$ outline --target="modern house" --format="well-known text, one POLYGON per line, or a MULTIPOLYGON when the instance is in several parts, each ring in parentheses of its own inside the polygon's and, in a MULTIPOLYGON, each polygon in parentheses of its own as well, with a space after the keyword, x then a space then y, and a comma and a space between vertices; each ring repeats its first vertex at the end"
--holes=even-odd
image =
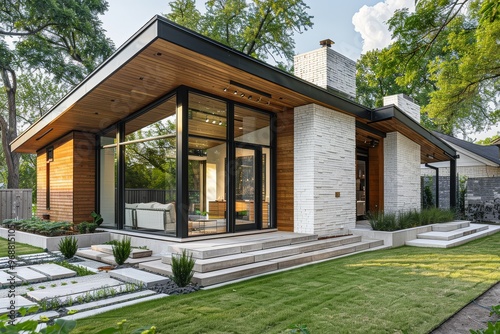
POLYGON ((333 51, 329 40, 322 41, 322 48, 295 57, 295 76, 252 58, 157 16, 148 23, 38 121, 10 144, 15 152, 37 154, 38 215, 50 215, 50 220, 85 221, 94 209, 102 214, 105 227, 184 238, 200 235, 271 229, 315 234, 326 237, 346 234, 367 211, 396 211, 420 208, 420 164, 440 162, 453 171, 456 167, 456 149, 420 126, 418 106, 403 95, 388 97, 384 108, 371 109, 355 102, 355 62, 333 51))

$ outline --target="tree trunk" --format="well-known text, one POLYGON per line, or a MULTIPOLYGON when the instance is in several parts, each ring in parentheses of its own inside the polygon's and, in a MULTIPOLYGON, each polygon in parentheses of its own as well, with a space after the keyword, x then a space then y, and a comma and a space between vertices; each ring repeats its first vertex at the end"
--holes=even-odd
POLYGON ((8 123, 4 118, 0 116, 0 121, 2 140, 2 147, 6 161, 8 170, 8 182, 7 187, 11 189, 19 188, 19 174, 20 154, 12 152, 9 143, 17 137, 17 128, 16 107, 15 98, 17 85, 15 72, 13 70, 2 68, 1 71, 2 78, 7 96, 8 106, 8 123))

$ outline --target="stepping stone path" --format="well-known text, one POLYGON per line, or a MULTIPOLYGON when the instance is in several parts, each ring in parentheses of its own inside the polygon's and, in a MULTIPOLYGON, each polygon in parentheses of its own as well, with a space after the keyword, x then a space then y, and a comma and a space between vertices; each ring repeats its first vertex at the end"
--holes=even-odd
POLYGON ((111 277, 117 278, 130 283, 141 285, 141 284, 149 288, 155 285, 160 284, 166 284, 170 280, 166 277, 159 275, 150 273, 132 268, 124 268, 122 269, 118 269, 110 271, 109 273, 111 277))
MULTIPOLYGON (((22 307, 28 307, 36 305, 36 302, 31 301, 24 297, 16 295, 14 301, 15 299, 15 309, 17 310, 22 307)), ((0 315, 9 313, 10 311, 10 307, 12 299, 7 297, 5 298, 0 298, 0 315)))
POLYGON ((58 279, 71 277, 76 276, 76 272, 72 270, 66 268, 52 263, 44 263, 46 264, 33 265, 29 266, 29 268, 40 273, 45 275, 50 279, 58 279))

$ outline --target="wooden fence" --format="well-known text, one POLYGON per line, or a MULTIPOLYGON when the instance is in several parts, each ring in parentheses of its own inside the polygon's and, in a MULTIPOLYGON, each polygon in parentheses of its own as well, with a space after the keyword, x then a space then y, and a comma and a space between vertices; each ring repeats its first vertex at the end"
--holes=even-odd
POLYGON ((4 190, 0 190, 0 222, 6 219, 14 218, 19 219, 26 219, 31 218, 32 214, 32 189, 6 189, 4 190))

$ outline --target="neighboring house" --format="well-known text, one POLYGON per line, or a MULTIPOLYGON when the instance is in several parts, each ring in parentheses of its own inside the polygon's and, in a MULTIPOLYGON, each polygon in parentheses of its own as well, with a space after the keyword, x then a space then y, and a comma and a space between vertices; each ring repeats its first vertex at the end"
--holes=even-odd
POLYGON ((37 154, 38 215, 49 214, 51 220, 84 221, 94 209, 102 214, 105 227, 184 238, 203 234, 232 233, 245 230, 273 229, 317 234, 323 237, 346 234, 367 211, 393 211, 420 209, 420 164, 439 161, 454 169, 456 150, 420 126, 418 106, 401 94, 389 97, 386 107, 371 109, 352 101, 355 94, 355 62, 333 51, 329 40, 323 41, 321 49, 295 56, 295 76, 231 49, 158 16, 151 20, 109 58, 38 121, 11 143, 14 152, 37 154))
MULTIPOLYGON (((458 155, 456 172, 463 182, 467 181, 467 192, 465 198, 465 213, 469 219, 477 220, 477 211, 482 211, 489 202, 493 205, 495 201, 496 197, 493 193, 499 193, 500 187, 500 150, 498 145, 498 141, 490 145, 479 145, 436 132, 432 132, 438 137, 455 149, 458 155)), ((434 162, 422 167, 422 174, 425 184, 432 184, 437 187, 433 191, 434 197, 437 192, 437 199, 440 207, 445 208, 449 207, 449 198, 450 170, 446 163, 438 162, 434 162), (434 168, 439 168, 437 174, 434 168), (432 178, 432 182, 428 181, 432 178)), ((495 221, 500 220, 500 215, 494 214, 494 218, 489 221, 495 221)), ((492 210, 488 209, 486 211, 498 212, 500 208, 492 210)))

